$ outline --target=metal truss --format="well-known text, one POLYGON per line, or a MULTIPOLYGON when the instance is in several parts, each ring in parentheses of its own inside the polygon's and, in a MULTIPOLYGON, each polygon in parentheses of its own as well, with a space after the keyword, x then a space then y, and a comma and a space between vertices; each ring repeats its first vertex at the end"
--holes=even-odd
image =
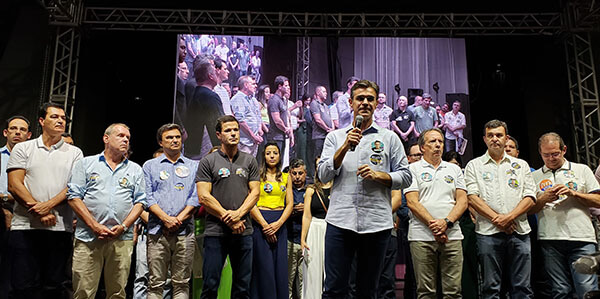
POLYGON ((567 59, 568 76, 575 145, 576 149, 576 158, 578 162, 587 164, 591 167, 598 165, 600 154, 600 107, 594 62, 591 43, 591 38, 589 32, 573 32, 565 40, 565 48, 567 59))
POLYGON ((568 20, 571 31, 596 31, 600 30, 600 1, 592 0, 574 0, 567 2, 566 8, 566 19, 568 20))
POLYGON ((304 94, 308 93, 309 85, 308 87, 310 76, 309 70, 310 58, 310 37, 297 37, 297 51, 296 74, 296 98, 300 98, 304 94))
POLYGON ((82 22, 93 29, 116 30, 161 31, 214 34, 249 35, 327 36, 425 36, 430 37, 441 36, 446 37, 480 35, 553 35, 561 30, 561 13, 555 13, 419 13, 324 13, 290 12, 228 11, 222 10, 161 9, 86 7, 82 22))
POLYGON ((46 69, 44 74, 49 74, 50 78, 49 85, 43 87, 42 94, 49 96, 42 98, 42 102, 50 101, 58 103, 63 105, 65 112, 70 121, 67 124, 66 131, 70 133, 74 110, 77 81, 80 40, 79 23, 81 19, 82 10, 81 5, 81 0, 49 0, 44 2, 46 3, 50 13, 50 21, 51 25, 55 25, 54 45, 46 51, 46 59, 49 63, 45 67, 51 68, 50 70, 46 69))

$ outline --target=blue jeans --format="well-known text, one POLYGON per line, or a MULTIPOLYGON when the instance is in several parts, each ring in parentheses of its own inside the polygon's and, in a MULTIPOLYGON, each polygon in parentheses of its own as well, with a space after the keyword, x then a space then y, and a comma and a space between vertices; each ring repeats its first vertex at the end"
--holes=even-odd
POLYGON ((385 254, 390 237, 390 230, 386 230, 374 233, 360 234, 352 231, 339 228, 328 223, 325 238, 325 269, 326 275, 324 287, 323 299, 330 298, 346 298, 348 291, 348 285, 351 265, 354 257, 356 254, 356 265, 357 269, 356 274, 356 298, 367 299, 373 299, 377 298, 377 292, 379 277, 381 276, 385 254))
POLYGON ((552 289, 553 298, 572 298, 572 292, 575 291, 578 298, 583 298, 585 293, 592 290, 598 290, 598 282, 597 275, 592 275, 577 273, 572 266, 572 262, 585 255, 590 255, 596 252, 596 247, 594 243, 562 240, 544 240, 540 241, 542 250, 544 256, 545 266, 549 276, 552 289))
POLYGON ((204 283, 201 298, 204 299, 211 298, 216 299, 217 297, 221 274, 227 255, 229 255, 233 273, 232 280, 232 285, 231 298, 249 299, 250 295, 250 287, 252 268, 252 254, 253 248, 251 235, 244 236, 240 235, 227 234, 219 237, 215 236, 204 236, 204 260, 203 269, 204 283))
POLYGON ((478 254, 483 274, 483 289, 481 294, 483 298, 500 298, 501 282, 503 275, 505 264, 508 268, 510 281, 510 288, 509 292, 512 298, 533 298, 533 293, 530 282, 531 274, 531 249, 529 235, 520 235, 515 233, 510 235, 503 233, 497 233, 492 235, 485 235, 477 234, 478 254))

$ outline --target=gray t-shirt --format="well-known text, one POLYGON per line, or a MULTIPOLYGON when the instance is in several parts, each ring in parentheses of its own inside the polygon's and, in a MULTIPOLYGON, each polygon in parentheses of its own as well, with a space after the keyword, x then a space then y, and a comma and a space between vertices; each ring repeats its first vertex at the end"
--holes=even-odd
POLYGON ((269 99, 268 103, 269 121, 270 123, 268 135, 268 140, 285 140, 285 132, 281 131, 276 125, 273 119, 271 114, 274 112, 279 112, 280 117, 285 125, 288 126, 288 117, 287 106, 283 99, 277 94, 273 94, 271 98, 269 99))
MULTIPOLYGON (((239 151, 231 163, 226 154, 218 150, 206 156, 200 161, 196 177, 196 182, 208 182, 212 184, 212 188, 211 195, 216 198, 224 209, 229 210, 233 210, 237 209, 242 205, 248 194, 250 181, 259 181, 259 173, 257 163, 253 156, 239 151)), ((207 214, 206 218, 205 231, 205 236, 222 236, 225 234, 231 234, 231 229, 219 219, 213 215, 207 214)), ((241 235, 248 235, 252 234, 252 225, 249 212, 241 218, 245 220, 246 229, 241 235)))
POLYGON ((415 129, 420 133, 424 132, 425 130, 433 128, 434 122, 439 120, 435 108, 430 106, 427 110, 422 106, 418 106, 414 111, 415 125, 415 129))
POLYGON ((310 110, 313 117, 312 130, 312 139, 324 139, 328 133, 323 128, 318 125, 316 121, 314 121, 315 117, 313 116, 316 114, 320 114, 320 117, 329 128, 332 128, 332 122, 329 107, 323 103, 318 100, 315 100, 310 103, 310 110))

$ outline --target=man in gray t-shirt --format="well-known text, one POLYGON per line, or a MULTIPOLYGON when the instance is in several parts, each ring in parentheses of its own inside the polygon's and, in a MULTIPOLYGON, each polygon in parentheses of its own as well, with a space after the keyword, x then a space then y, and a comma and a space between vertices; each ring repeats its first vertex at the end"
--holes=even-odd
POLYGON ((281 154, 285 153, 286 146, 285 139, 290 137, 290 146, 293 146, 293 130, 289 121, 289 114, 286 100, 283 98, 289 98, 290 94, 290 87, 288 78, 284 76, 276 76, 275 81, 276 90, 268 102, 268 112, 270 125, 268 134, 267 135, 267 140, 277 143, 281 154))
POLYGON ((423 96, 423 100, 421 106, 417 106, 414 110, 415 126, 415 136, 418 138, 422 132, 427 130, 438 126, 439 120, 435 108, 430 106, 431 100, 431 96, 426 93, 423 96))
POLYGON ((311 102, 310 107, 310 111, 313 118, 312 129, 312 138, 314 146, 314 155, 312 161, 318 156, 320 156, 327 133, 334 130, 333 124, 331 118, 329 107, 324 103, 327 96, 327 92, 326 88, 322 86, 317 86, 315 92, 314 101, 311 102))
POLYGON ((216 133, 221 143, 220 149, 206 156, 200 161, 196 177, 196 183, 200 202, 207 211, 204 242, 204 258, 203 269, 204 281, 202 298, 217 298, 221 272, 227 255, 229 255, 235 278, 235 282, 232 287, 231 298, 249 298, 249 292, 252 269, 252 227, 249 215, 251 208, 255 206, 259 196, 259 175, 257 163, 253 156, 238 150, 239 136, 239 122, 232 116, 221 116, 217 121, 216 133))

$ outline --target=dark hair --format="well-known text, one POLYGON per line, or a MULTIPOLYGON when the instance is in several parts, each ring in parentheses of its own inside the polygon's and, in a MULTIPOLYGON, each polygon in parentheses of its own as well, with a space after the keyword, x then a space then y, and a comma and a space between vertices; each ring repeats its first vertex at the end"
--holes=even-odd
POLYGON ((215 60, 214 58, 214 65, 216 69, 221 69, 223 65, 226 65, 224 61, 220 58, 216 58, 215 60))
POLYGON ((347 79, 346 84, 347 85, 354 81, 359 81, 361 80, 357 77, 355 76, 351 76, 347 79))
POLYGON ((517 140, 512 136, 508 136, 510 140, 514 142, 515 144, 515 146, 516 150, 519 150, 519 145, 517 140))
POLYGON ((294 169, 300 167, 304 167, 306 171, 306 166, 305 162, 302 159, 298 158, 294 158, 290 163, 290 169, 294 169))
POLYGON ((271 146, 275 146, 280 154, 280 157, 278 162, 276 165, 277 172, 276 176, 276 180, 279 182, 283 181, 282 180, 282 173, 281 169, 282 161, 282 155, 279 147, 277 143, 270 141, 272 142, 267 142, 266 146, 265 144, 265 149, 263 153, 263 156, 261 160, 260 173, 260 180, 262 181, 266 181, 267 167, 266 160, 266 156, 267 150, 266 152, 267 147, 271 146))
POLYGON ((559 142, 560 149, 561 151, 564 149, 565 145, 563 139, 557 133, 553 132, 549 132, 542 135, 538 140, 538 151, 540 151, 542 143, 544 143, 549 141, 552 139, 559 142))
POLYGON ((449 152, 445 152, 442 156, 442 160, 448 162, 449 162, 454 159, 455 160, 458 162, 460 168, 461 166, 462 168, 462 159, 459 154, 455 151, 447 151, 449 152))
POLYGON ((375 82, 367 80, 359 80, 351 89, 351 98, 353 98, 353 94, 356 89, 363 89, 372 88, 375 90, 375 94, 378 95, 379 93, 379 86, 375 82))
POLYGON ((433 131, 437 132, 442 136, 442 140, 444 139, 444 135, 440 128, 432 128, 426 130, 421 133, 418 139, 418 142, 419 148, 423 147, 425 144, 425 138, 426 134, 431 132, 433 131))
POLYGON ((289 83, 289 79, 287 77, 280 75, 275 78, 274 84, 276 87, 276 89, 278 89, 280 85, 284 85, 285 81, 288 81, 289 83))
POLYGON ((64 106, 58 103, 52 102, 45 102, 40 108, 38 115, 39 118, 46 118, 48 108, 52 107, 55 108, 60 109, 64 111, 64 106))
POLYGON ((508 134, 507 124, 505 122, 495 119, 487 122, 484 126, 484 130, 483 131, 485 137, 486 133, 486 130, 489 129, 495 129, 493 128, 503 127, 505 130, 505 135, 509 135, 508 134))
POLYGON ((193 72, 197 82, 201 82, 205 81, 209 79, 209 75, 215 72, 215 66, 212 59, 208 57, 204 57, 206 58, 201 58, 194 61, 193 72))
POLYGON ((317 165, 318 167, 317 162, 320 158, 320 156, 316 156, 314 161, 315 165, 314 183, 309 185, 308 188, 311 188, 315 190, 321 197, 322 198, 324 198, 324 194, 322 186, 324 185, 322 181, 318 178, 317 165))
POLYGON ((238 125, 239 127, 239 123, 238 121, 234 116, 230 115, 226 115, 219 117, 217 120, 216 127, 215 125, 216 132, 221 132, 222 130, 222 126, 224 123, 231 122, 236 122, 238 125))
POLYGON ((181 126, 180 126, 177 124, 172 123, 168 123, 161 126, 157 131, 157 136, 156 134, 157 142, 159 142, 159 144, 162 140, 162 136, 164 132, 176 129, 177 130, 178 130, 180 134, 184 134, 182 132, 181 126))
POLYGON ((20 119, 26 122, 28 129, 29 132, 30 122, 26 117, 19 115, 15 115, 17 116, 13 116, 6 120, 6 127, 4 128, 8 129, 9 127, 10 122, 11 122, 16 119, 20 119))
POLYGON ((268 88, 270 89, 270 86, 266 84, 262 84, 264 85, 260 85, 257 90, 257 94, 256 97, 259 102, 264 106, 266 106, 267 102, 267 100, 265 94, 265 89, 268 88))
POLYGON ((306 93, 302 95, 301 99, 303 102, 309 98, 313 99, 311 98, 313 97, 309 94, 306 93))

